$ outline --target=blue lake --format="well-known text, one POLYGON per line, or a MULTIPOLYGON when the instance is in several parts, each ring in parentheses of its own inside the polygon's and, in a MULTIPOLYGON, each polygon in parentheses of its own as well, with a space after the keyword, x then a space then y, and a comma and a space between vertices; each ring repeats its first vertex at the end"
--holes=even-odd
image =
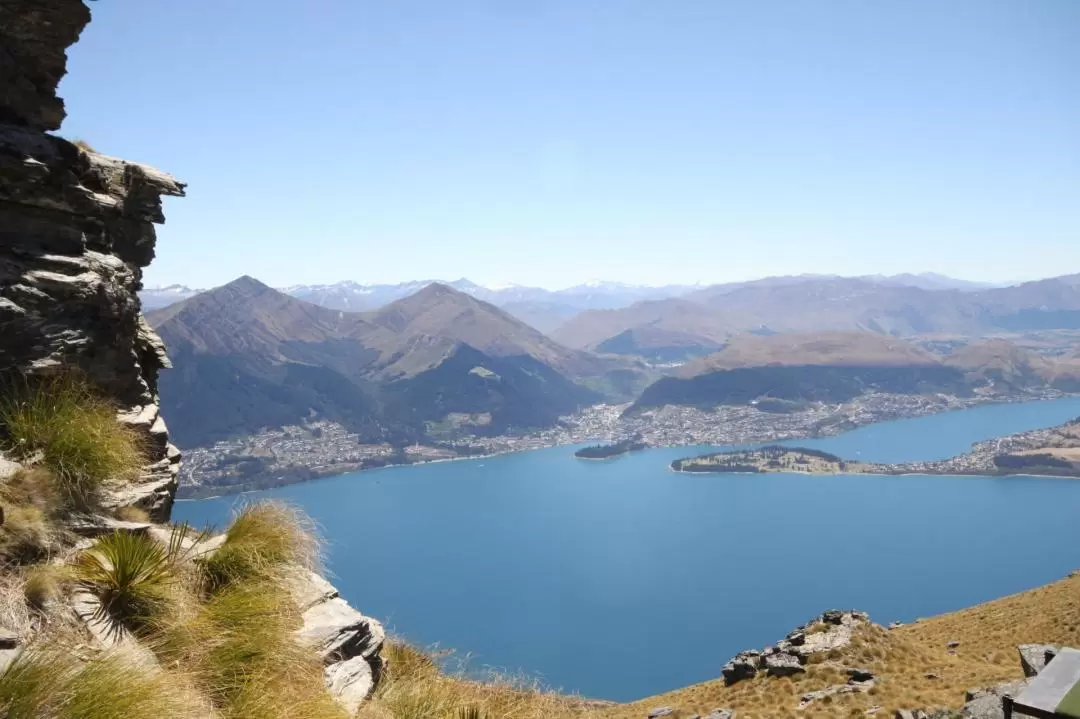
MULTIPOLYGON (((1031 478, 695 475, 669 473, 668 462, 710 447, 650 450, 605 462, 575 460, 567 447, 490 458, 361 472, 243 496, 240 502, 265 497, 283 498, 301 506, 318 521, 329 542, 328 564, 343 595, 361 611, 384 620, 392 631, 420 645, 436 644, 472 655, 471 666, 526 672, 552 686, 594 697, 627 700, 717 677, 722 664, 739 649, 768 645, 824 608, 861 608, 882 624, 949 611, 1058 579, 1080 565, 1080 480, 1031 478)), ((1052 401, 990 406, 869 426, 838 437, 795 442, 853 458, 892 462, 942 458, 966 451, 972 442, 1022 430, 1055 425, 1080 414, 1080 397, 1052 401)), ((174 519, 223 525, 238 497, 177 503, 174 519)))

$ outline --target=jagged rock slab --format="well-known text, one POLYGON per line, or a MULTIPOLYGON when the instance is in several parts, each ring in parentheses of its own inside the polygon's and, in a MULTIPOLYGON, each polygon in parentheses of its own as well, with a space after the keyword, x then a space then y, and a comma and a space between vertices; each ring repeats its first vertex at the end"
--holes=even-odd
POLYGON ((1022 668, 1026 677, 1030 678, 1036 676, 1056 655, 1060 649, 1060 646, 1044 644, 1027 644, 1018 646, 1022 668))
POLYGON ((328 664, 358 656, 362 656, 370 662, 378 656, 385 639, 385 632, 381 623, 360 613, 338 596, 313 606, 304 612, 302 617, 303 625, 296 633, 301 642, 316 649, 324 662, 328 664))
POLYGON ((26 126, 39 130, 57 130, 65 116, 63 101, 56 94, 57 87, 66 70, 66 48, 76 41, 91 16, 87 7, 81 0, 5 0, 0 6, 0 68, 4 69, 0 87, 0 121, 26 126))
POLYGON ((345 661, 330 665, 324 668, 324 675, 328 691, 350 716, 356 713, 362 703, 370 697, 375 687, 375 679, 368 661, 361 655, 345 661))
POLYGON ((153 224, 163 221, 161 196, 184 194, 183 184, 153 168, 85 151, 61 138, 40 132, 51 125, 46 116, 62 118, 62 104, 35 116, 22 101, 48 102, 64 70, 64 45, 78 36, 75 18, 87 13, 80 0, 9 0, 0 7, 0 68, 5 72, 0 91, 0 370, 30 378, 78 369, 100 392, 126 410, 120 415, 146 437, 150 461, 142 481, 114 497, 111 506, 140 506, 159 522, 167 519, 176 487, 178 453, 170 450, 164 420, 158 416, 157 372, 168 364, 159 340, 141 317, 137 293, 142 281, 142 268, 152 260, 156 238, 153 224), (15 87, 21 79, 28 83, 22 92, 15 87))
POLYGON ((737 714, 735 710, 727 709, 716 709, 703 719, 736 719, 737 714))

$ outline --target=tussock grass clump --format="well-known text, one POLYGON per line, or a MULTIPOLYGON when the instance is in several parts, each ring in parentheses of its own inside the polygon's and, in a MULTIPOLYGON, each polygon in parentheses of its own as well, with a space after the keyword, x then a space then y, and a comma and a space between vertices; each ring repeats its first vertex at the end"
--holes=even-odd
POLYGON ((180 584, 188 600, 178 602, 175 610, 160 615, 150 626, 151 643, 164 665, 189 667, 195 684, 224 719, 288 718, 303 719, 344 719, 344 712, 326 692, 322 662, 315 652, 297 643, 293 632, 301 626, 301 614, 290 590, 288 568, 297 564, 310 567, 317 564, 318 548, 309 520, 298 510, 280 503, 260 503, 242 508, 228 528, 224 544, 207 558, 198 560, 203 572, 191 575, 180 584))
POLYGON ((41 463, 52 472, 66 498, 78 506, 85 506, 107 482, 136 480, 146 462, 145 439, 133 429, 117 421, 115 406, 103 398, 80 376, 73 373, 39 380, 10 392, 0 400, 0 422, 6 435, 4 449, 16 457, 25 459, 41 452, 41 463))
POLYGON ((0 484, 0 505, 4 513, 4 520, 0 527, 0 559, 15 563, 26 563, 42 559, 48 554, 54 542, 56 532, 52 520, 61 503, 61 497, 54 477, 48 470, 37 468, 17 472, 0 484))
POLYGON ((42 610, 54 599, 59 596, 63 583, 73 577, 69 566, 42 564, 33 566, 27 569, 22 589, 27 605, 37 610, 42 610))
POLYGON ((300 510, 282 502, 263 502, 244 506, 236 515, 227 531, 225 544, 203 562, 211 588, 219 588, 233 583, 276 579, 284 567, 290 565, 314 569, 319 566, 320 549, 312 521, 300 510))
POLYGON ((103 616, 121 625, 138 628, 146 625, 167 606, 169 591, 178 579, 173 567, 175 558, 169 548, 141 533, 115 532, 98 540, 94 546, 77 557, 73 566, 73 573, 76 580, 99 597, 103 616))
POLYGON ((71 140, 71 144, 72 144, 84 152, 95 153, 96 151, 89 142, 85 140, 80 138, 75 139, 71 140))
POLYGON ((29 563, 40 559, 47 555, 51 542, 51 533, 47 519, 40 509, 32 506, 15 506, 4 508, 4 522, 0 529, 0 557, 15 563, 29 563))
POLYGON ((292 632, 300 626, 300 614, 288 591, 281 585, 265 579, 260 581, 241 582, 216 590, 200 605, 180 616, 167 615, 159 625, 156 651, 165 664, 189 667, 197 687, 210 699, 221 716, 230 719, 282 718, 311 719, 343 719, 344 714, 325 690, 322 663, 316 653, 296 643, 292 632))
POLYGON ((189 719, 206 716, 206 708, 197 696, 193 695, 180 674, 153 671, 137 665, 121 655, 109 655, 83 664, 64 651, 39 649, 26 652, 0 675, 0 714, 8 719, 121 719, 156 716, 189 719))
POLYGON ((113 513, 117 519, 124 521, 139 523, 149 523, 151 520, 149 513, 145 510, 139 507, 133 506, 124 506, 116 509, 113 513))

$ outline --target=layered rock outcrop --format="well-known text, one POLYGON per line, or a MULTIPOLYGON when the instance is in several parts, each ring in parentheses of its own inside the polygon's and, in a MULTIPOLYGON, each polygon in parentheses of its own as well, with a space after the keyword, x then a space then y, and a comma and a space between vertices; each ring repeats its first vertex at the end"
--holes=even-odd
MULTIPOLYGON (((854 611, 829 610, 789 633, 785 639, 761 651, 747 650, 739 653, 723 666, 722 675, 727 686, 754 677, 760 672, 764 672, 769 676, 789 676, 805 672, 805 666, 811 656, 844 648, 850 644, 855 628, 871 624, 868 615, 862 612, 854 611)), ((870 682, 873 678, 868 672, 861 671, 851 675, 854 683, 870 682)))
POLYGON ((81 0, 6 0, 0 4, 0 372, 26 377, 76 368, 125 410, 120 418, 145 433, 152 456, 142 480, 110 500, 114 505, 140 505, 158 520, 167 519, 175 491, 180 454, 169 442, 167 429, 158 411, 157 373, 170 364, 160 341, 143 319, 136 291, 141 288, 142 270, 154 258, 155 224, 163 222, 161 197, 184 195, 184 184, 150 167, 97 154, 46 132, 58 129, 64 117, 63 101, 54 92, 65 71, 66 48, 77 39, 91 15, 81 0))

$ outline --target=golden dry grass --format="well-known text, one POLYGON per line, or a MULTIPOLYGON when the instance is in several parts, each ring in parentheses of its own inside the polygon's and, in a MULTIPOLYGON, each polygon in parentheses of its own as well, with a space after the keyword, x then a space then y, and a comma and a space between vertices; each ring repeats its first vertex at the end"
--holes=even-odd
POLYGON ((6 438, 3 449, 16 458, 27 459, 40 453, 40 464, 49 469, 67 500, 78 506, 85 506, 92 503, 101 487, 111 482, 137 480, 146 462, 146 438, 130 427, 117 421, 117 409, 78 374, 68 373, 9 388, 0 397, 0 422, 6 438))
POLYGON ((201 719, 208 716, 206 705, 176 673, 168 673, 140 665, 122 654, 106 655, 84 663, 71 653, 52 647, 37 647, 26 652, 0 675, 0 713, 9 719, 122 719, 157 716, 179 719, 201 719))
POLYGON ((221 719, 344 719, 344 713, 325 690, 322 662, 313 650, 298 645, 292 633, 302 621, 289 586, 288 569, 298 563, 313 566, 318 557, 318 542, 310 530, 310 522, 299 511, 280 503, 260 503, 243 508, 230 524, 224 544, 210 557, 196 562, 202 570, 178 575, 167 612, 159 613, 144 636, 164 665, 186 667, 199 691, 209 699, 221 719))
POLYGON ((312 522, 302 511, 286 503, 275 501, 266 501, 245 506, 238 511, 227 531, 225 544, 203 562, 211 587, 219 587, 243 581, 279 580, 282 567, 297 566, 315 570, 320 566, 320 543, 312 522))
POLYGON ((53 521, 62 504, 62 498, 56 479, 49 470, 42 468, 19 470, 0 484, 0 507, 3 511, 3 521, 0 525, 0 560, 12 563, 27 563, 45 558, 50 551, 54 549, 61 534, 53 521))
POLYGON ((555 719, 590 716, 593 708, 580 698, 545 691, 533 683, 512 677, 494 677, 485 681, 476 681, 443 673, 426 653, 399 641, 391 641, 384 647, 383 654, 389 665, 373 699, 361 708, 357 719, 457 719, 471 709, 490 719, 555 719))

